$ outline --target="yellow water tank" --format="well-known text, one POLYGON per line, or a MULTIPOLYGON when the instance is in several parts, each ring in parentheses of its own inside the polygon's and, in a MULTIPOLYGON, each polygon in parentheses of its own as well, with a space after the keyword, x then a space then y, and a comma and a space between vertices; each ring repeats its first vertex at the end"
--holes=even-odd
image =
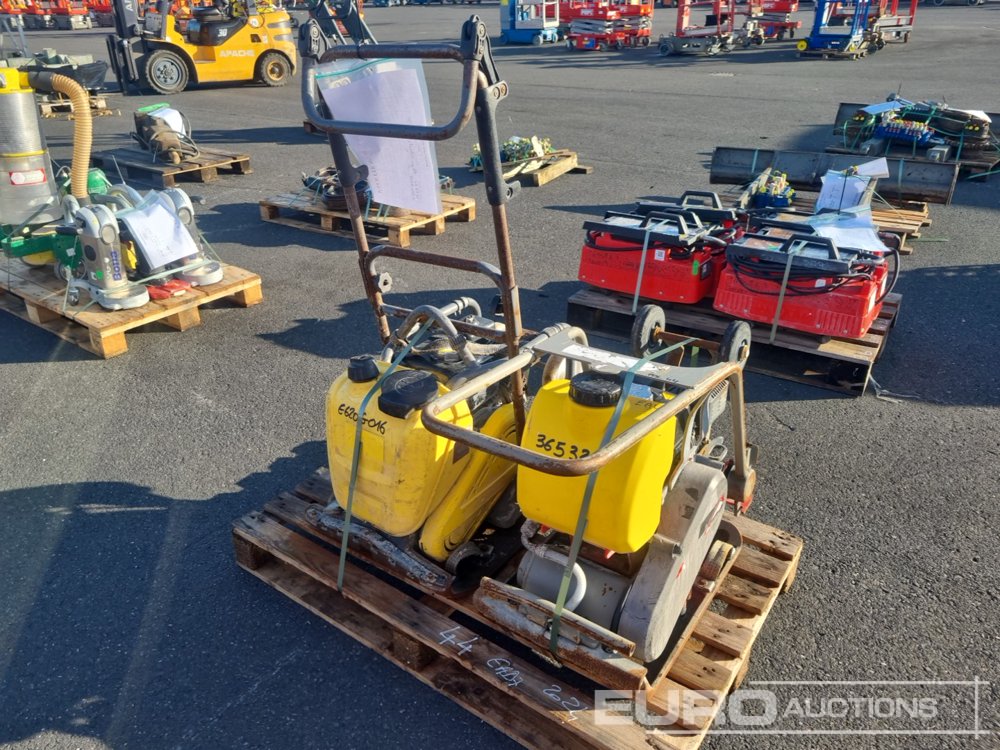
MULTIPOLYGON (((671 419, 599 472, 592 497, 584 537, 586 542, 620 553, 637 551, 651 538, 659 523, 663 487, 672 465, 675 446, 676 419, 671 419)), ((568 380, 554 380, 542 387, 533 401, 522 438, 522 447, 554 458, 582 458, 598 450, 623 388, 617 377, 588 371, 568 380)), ((575 531, 588 477, 560 477, 519 466, 517 480, 518 501, 526 517, 562 532, 571 534, 575 531)), ((664 405, 664 397, 646 386, 633 385, 614 433, 615 437, 664 405)))
MULTIPOLYGON (((468 448, 426 431, 419 415, 424 404, 449 391, 431 373, 400 367, 385 379, 365 410, 361 435, 361 450, 352 514, 392 536, 405 536, 417 531, 440 503, 468 461, 468 448)), ((327 449, 334 494, 339 504, 346 509, 357 425, 362 401, 388 365, 369 356, 352 357, 348 370, 335 381, 329 390, 326 403, 327 449)), ((441 415, 441 419, 472 429, 473 420, 465 401, 441 415)))

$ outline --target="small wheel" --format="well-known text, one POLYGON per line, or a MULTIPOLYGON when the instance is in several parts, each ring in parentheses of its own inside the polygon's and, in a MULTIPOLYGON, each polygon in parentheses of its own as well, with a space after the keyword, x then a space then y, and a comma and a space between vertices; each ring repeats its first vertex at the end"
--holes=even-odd
POLYGON ((719 361, 740 363, 745 362, 749 355, 752 337, 751 326, 746 322, 741 320, 731 321, 725 330, 719 349, 719 361))
POLYGON ((146 60, 145 69, 145 77, 150 87, 159 94, 172 95, 181 92, 187 87, 189 80, 189 72, 185 61, 176 53, 167 49, 157 49, 152 52, 146 60))
POLYGON ((630 337, 631 351, 635 357, 644 357, 659 347, 653 336, 659 330, 665 329, 665 314, 662 308, 656 305, 645 305, 639 309, 632 327, 630 337))
POLYGON ((257 66, 257 78, 268 87, 279 87, 286 85, 291 75, 291 67, 289 61, 281 54, 277 52, 268 52, 260 57, 257 66))
POLYGON ((533 36, 531 42, 532 46, 541 46, 543 43, 542 35, 538 34, 533 36))
POLYGON ((753 44, 757 46, 761 46, 765 43, 765 39, 764 36, 758 36, 753 38, 753 44))
POLYGON ((668 40, 660 43, 659 48, 659 52, 661 56, 670 56, 676 53, 674 44, 668 40))
POLYGON ((606 52, 608 50, 608 46, 606 42, 601 42, 597 44, 597 49, 602 52, 606 52))
POLYGON ((649 47, 651 42, 650 37, 641 37, 639 40, 639 45, 644 48, 649 47))
POLYGON ((790 39, 794 39, 795 37, 795 30, 793 29, 789 29, 788 31, 788 35, 790 39))
POLYGON ((574 43, 572 39, 567 39, 565 43, 567 48, 567 49, 571 50, 574 49, 574 43))
POLYGON ((53 269, 56 278, 63 282, 69 282, 74 277, 73 270, 68 267, 61 262, 56 262, 53 269))
POLYGON ((943 6, 945 4, 945 0, 931 0, 932 5, 936 6, 937 7, 943 6))

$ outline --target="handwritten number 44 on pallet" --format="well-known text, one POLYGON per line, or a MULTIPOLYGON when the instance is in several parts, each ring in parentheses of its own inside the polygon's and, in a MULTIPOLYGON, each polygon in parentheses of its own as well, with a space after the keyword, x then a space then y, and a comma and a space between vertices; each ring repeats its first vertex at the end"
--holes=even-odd
POLYGON ((473 637, 467 640, 462 641, 458 641, 456 636, 461 637, 460 633, 463 629, 459 626, 455 626, 439 633, 442 639, 438 643, 442 645, 450 643, 454 645, 457 650, 459 655, 463 655, 472 651, 472 645, 479 637, 473 637))

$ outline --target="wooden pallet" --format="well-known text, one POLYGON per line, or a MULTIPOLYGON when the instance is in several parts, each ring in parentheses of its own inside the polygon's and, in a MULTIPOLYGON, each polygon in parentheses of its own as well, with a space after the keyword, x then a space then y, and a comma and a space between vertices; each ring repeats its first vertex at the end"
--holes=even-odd
POLYGON ((109 311, 89 302, 86 294, 81 295, 81 305, 64 307, 65 283, 58 280, 49 267, 33 268, 15 259, 9 259, 0 269, 0 308, 92 353, 106 359, 127 352, 126 332, 157 321, 182 332, 201 323, 199 308, 204 304, 229 297, 237 306, 248 307, 262 301, 261 280, 258 275, 231 265, 224 265, 225 274, 223 280, 210 286, 190 289, 182 296, 160 301, 152 301, 141 307, 129 310, 109 311))
MULTIPOLYGON (((366 231, 373 240, 408 248, 411 243, 410 234, 438 235, 444 232, 447 220, 470 222, 476 218, 476 203, 474 199, 448 193, 441 193, 442 213, 432 214, 415 211, 407 211, 401 216, 376 216, 380 204, 371 204, 368 217, 364 222, 366 231)), ((260 213, 262 220, 309 231, 352 237, 349 213, 345 210, 330 210, 308 193, 282 194, 260 202, 260 213)))
MULTIPOLYGON (((39 110, 42 117, 50 119, 54 118, 75 119, 71 102, 68 98, 46 99, 38 101, 39 110)), ((92 94, 89 98, 91 115, 95 117, 112 116, 120 116, 122 111, 109 107, 106 97, 92 94)))
POLYGON ((165 164, 154 161, 151 152, 138 149, 124 148, 92 154, 92 163, 104 170, 112 179, 116 179, 120 172, 123 180, 140 179, 160 188, 174 187, 179 180, 207 183, 217 180, 220 171, 243 175, 252 173, 249 156, 244 154, 231 154, 202 149, 198 158, 186 160, 177 165, 165 164))
POLYGON ((527 748, 561 748, 697 750, 729 693, 739 686, 749 667, 749 654, 776 600, 793 582, 804 543, 792 535, 741 516, 734 521, 745 542, 725 575, 717 584, 701 614, 689 627, 644 692, 649 711, 681 720, 652 731, 633 721, 612 726, 602 722, 593 697, 596 685, 557 668, 499 635, 468 600, 452 601, 375 574, 369 568, 353 561, 347 564, 343 592, 336 592, 338 553, 332 539, 306 521, 306 509, 331 498, 329 475, 322 469, 305 482, 234 523, 233 540, 238 565, 527 748), (694 703, 704 708, 696 713, 689 709, 694 703))
MULTIPOLYGON (((816 336, 779 327, 774 340, 770 341, 770 324, 751 323, 753 343, 747 367, 750 371, 859 396, 863 395, 870 379, 872 368, 884 351, 901 303, 901 295, 894 293, 888 296, 877 319, 864 337, 856 339, 816 336)), ((569 323, 611 338, 628 339, 633 322, 632 297, 590 288, 575 293, 568 300, 567 319, 569 323)), ((713 309, 709 300, 696 305, 681 305, 648 300, 664 307, 668 330, 704 338, 719 338, 734 318, 713 309)))
MULTIPOLYGON (((578 153, 567 150, 560 150, 544 156, 525 159, 512 162, 504 162, 502 166, 504 179, 508 181, 515 180, 523 185, 542 186, 567 173, 588 174, 593 173, 593 167, 578 164, 578 153)), ((469 169, 474 172, 482 172, 482 166, 469 169)))
MULTIPOLYGON (((926 202, 908 201, 901 201, 893 203, 888 203, 872 208, 872 218, 878 230, 895 234, 900 237, 900 255, 910 255, 914 248, 907 241, 921 237, 921 230, 931 225, 932 221, 929 217, 929 207, 926 202)), ((794 208, 807 214, 813 214, 817 197, 813 194, 796 193, 792 204, 794 208)))

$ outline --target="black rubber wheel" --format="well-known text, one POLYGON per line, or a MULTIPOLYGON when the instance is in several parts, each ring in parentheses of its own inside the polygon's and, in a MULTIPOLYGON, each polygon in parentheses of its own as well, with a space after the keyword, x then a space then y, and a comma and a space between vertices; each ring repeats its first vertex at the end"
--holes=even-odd
POLYGON ((735 320, 728 325, 724 332, 719 351, 719 360, 727 362, 744 362, 749 355, 752 335, 750 326, 746 321, 735 320))
POLYGON ((156 49, 147 57, 145 65, 145 77, 149 86, 158 93, 166 95, 172 95, 183 91, 189 83, 189 71, 186 63, 180 55, 170 50, 164 49, 156 49))
POLYGON ((631 330, 630 339, 631 351, 635 357, 644 357, 659 347, 658 343, 653 339, 653 334, 658 330, 665 329, 665 314, 662 308, 656 305, 645 305, 638 310, 631 330))
POLYGON ((267 52, 259 58, 257 65, 257 79, 268 87, 280 87, 287 84, 292 75, 291 66, 287 58, 277 52, 267 52))
POLYGON ((665 41, 660 43, 659 48, 659 54, 662 56, 669 56, 675 54, 675 48, 673 43, 669 41, 665 41))

